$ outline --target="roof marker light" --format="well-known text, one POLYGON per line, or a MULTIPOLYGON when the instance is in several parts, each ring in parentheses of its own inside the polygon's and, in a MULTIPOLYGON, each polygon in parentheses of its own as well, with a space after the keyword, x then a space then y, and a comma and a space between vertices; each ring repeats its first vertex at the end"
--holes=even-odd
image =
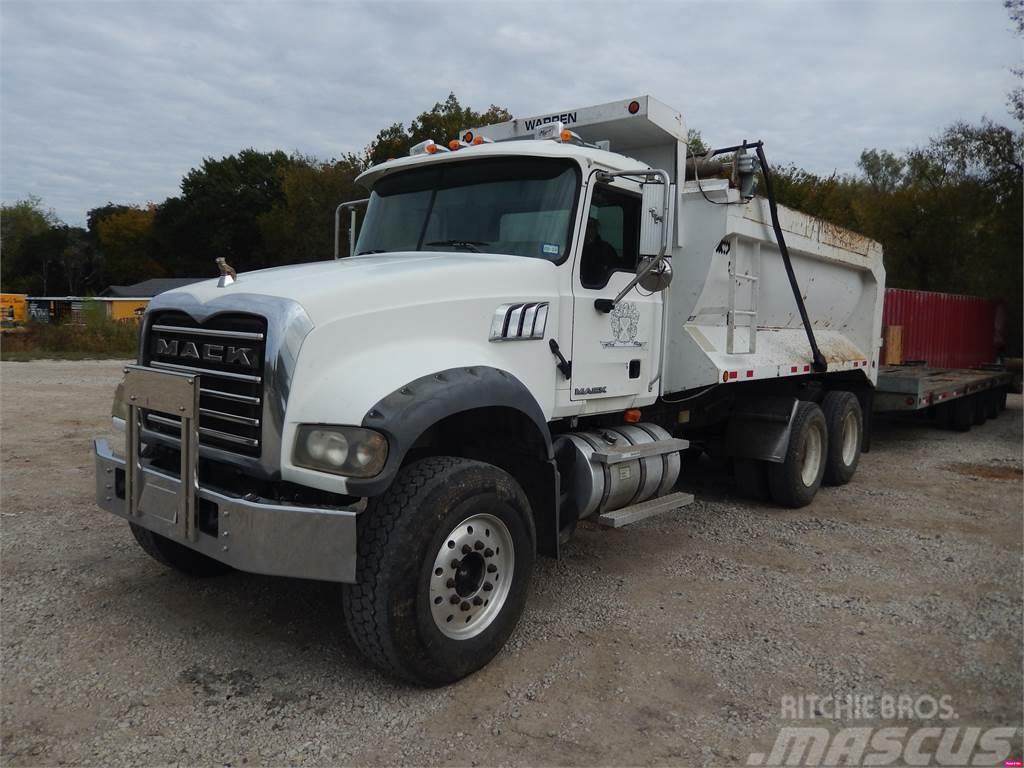
POLYGON ((628 112, 631 114, 638 114, 640 107, 639 101, 634 100, 629 103, 628 108, 628 112))
POLYGON ((448 146, 451 151, 456 151, 462 147, 463 143, 458 139, 453 139, 449 142, 448 146))
POLYGON ((433 154, 439 151, 449 152, 447 148, 437 145, 432 139, 428 139, 415 144, 409 151, 409 155, 412 156, 423 154, 433 154))
POLYGON ((474 135, 472 131, 466 131, 463 135, 463 141, 468 144, 471 143, 475 143, 474 139, 475 139, 474 135))

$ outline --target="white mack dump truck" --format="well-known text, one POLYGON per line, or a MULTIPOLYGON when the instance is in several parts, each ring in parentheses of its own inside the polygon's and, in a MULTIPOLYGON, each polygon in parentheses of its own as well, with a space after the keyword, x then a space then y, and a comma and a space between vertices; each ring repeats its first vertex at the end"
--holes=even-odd
POLYGON ((486 664, 502 648, 522 613, 536 553, 556 557, 581 519, 615 527, 686 505, 693 497, 676 491, 683 450, 731 457, 740 489, 793 508, 810 503, 821 483, 847 483, 866 445, 879 348, 884 276, 879 244, 775 204, 760 142, 688 158, 684 118, 651 96, 465 130, 449 147, 423 141, 405 157, 374 166, 358 178, 370 197, 339 206, 339 212, 367 206, 347 258, 238 274, 220 260, 221 278, 163 293, 148 306, 138 364, 128 366, 114 406, 127 432, 124 456, 96 440, 98 506, 127 520, 141 548, 161 563, 196 576, 231 570, 342 582, 341 603, 355 643, 374 664, 410 681, 431 686, 455 681, 486 664), (769 198, 755 197, 752 183, 760 165, 769 198))

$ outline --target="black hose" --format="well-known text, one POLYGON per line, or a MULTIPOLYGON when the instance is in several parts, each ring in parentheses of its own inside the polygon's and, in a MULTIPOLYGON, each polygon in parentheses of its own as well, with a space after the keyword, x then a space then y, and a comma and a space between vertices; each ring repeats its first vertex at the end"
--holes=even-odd
POLYGON ((771 173, 761 143, 757 142, 756 151, 764 178, 770 213, 773 228, 788 277, 806 334, 812 351, 813 367, 816 372, 822 373, 827 371, 827 362, 819 350, 792 265, 790 257, 779 220, 776 201, 772 184, 771 173))

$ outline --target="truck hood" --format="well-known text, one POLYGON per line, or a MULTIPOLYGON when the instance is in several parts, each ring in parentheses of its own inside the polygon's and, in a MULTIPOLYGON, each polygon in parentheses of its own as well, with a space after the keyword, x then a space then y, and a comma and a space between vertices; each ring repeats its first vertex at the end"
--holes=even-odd
POLYGON ((219 300, 230 299, 233 306, 245 295, 283 297, 298 302, 316 326, 344 317, 405 306, 474 298, 534 297, 538 294, 550 295, 556 288, 556 266, 546 260, 510 255, 455 252, 399 252, 348 257, 343 259, 272 268, 239 274, 235 284, 220 288, 216 279, 196 283, 161 294, 153 307, 173 307, 179 302, 214 307, 219 300))

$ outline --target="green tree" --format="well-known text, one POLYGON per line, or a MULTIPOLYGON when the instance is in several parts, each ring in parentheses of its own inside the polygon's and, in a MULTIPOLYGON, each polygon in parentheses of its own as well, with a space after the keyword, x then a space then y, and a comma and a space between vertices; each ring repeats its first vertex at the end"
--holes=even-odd
POLYGON ((273 256, 265 247, 258 219, 284 201, 283 179, 286 171, 302 161, 281 151, 261 152, 251 148, 217 160, 207 157, 200 167, 192 170, 182 179, 180 196, 166 200, 156 212, 153 223, 152 256, 172 275, 201 276, 213 273, 215 258, 224 256, 238 270, 256 269, 275 264, 273 256))
POLYGON ((503 107, 492 105, 482 113, 461 105, 454 93, 450 93, 445 101, 436 103, 431 110, 422 113, 412 121, 407 131, 402 123, 396 123, 380 131, 365 152, 370 164, 377 164, 393 158, 406 156, 410 147, 426 139, 432 139, 442 146, 458 136, 463 129, 512 120, 512 114, 503 107))
POLYGON ((44 235, 51 229, 61 224, 53 210, 45 208, 40 198, 32 196, 28 198, 0 206, 0 280, 3 284, 4 290, 13 291, 27 290, 31 283, 32 265, 26 262, 21 256, 23 246, 27 240, 44 235))
MULTIPOLYGON (((335 209, 340 203, 364 196, 365 192, 355 190, 354 180, 363 168, 360 158, 350 156, 344 159, 322 162, 309 158, 303 158, 285 171, 282 183, 284 199, 259 217, 259 225, 266 249, 274 255, 274 262, 282 264, 320 260, 332 257, 334 244, 334 221, 335 209)), ((348 237, 349 215, 341 217, 340 252, 348 254, 348 237)))
POLYGON ((102 252, 108 278, 112 283, 129 284, 165 274, 163 266, 152 258, 152 235, 156 206, 151 205, 145 208, 119 206, 117 210, 99 219, 96 224, 96 241, 102 252))
MULTIPOLYGON (((1004 6, 1008 11, 1015 28, 1015 32, 1018 37, 1024 37, 1024 0, 1004 0, 1004 6)), ((1008 95, 1008 104, 1011 113, 1019 122, 1024 123, 1024 87, 1016 86, 1008 95)), ((1024 79, 1024 68, 1013 68, 1012 73, 1019 79, 1024 79)))

